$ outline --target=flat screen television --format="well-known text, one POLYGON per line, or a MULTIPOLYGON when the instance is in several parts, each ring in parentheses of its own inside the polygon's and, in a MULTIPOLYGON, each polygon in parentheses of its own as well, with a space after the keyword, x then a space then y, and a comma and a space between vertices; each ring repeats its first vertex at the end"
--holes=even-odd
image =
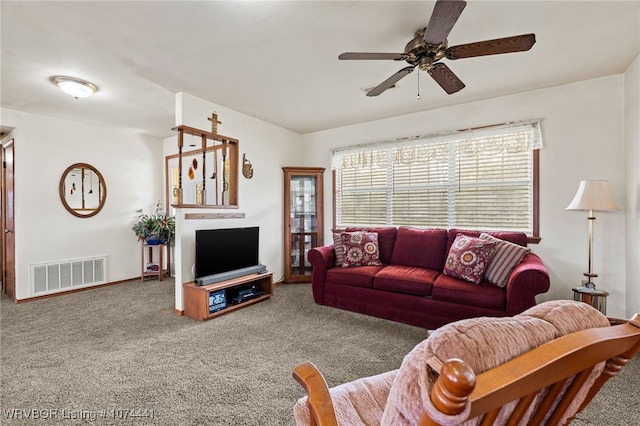
POLYGON ((245 227, 238 228, 196 230, 195 237, 196 246, 195 251, 195 275, 196 279, 259 265, 259 227, 245 227))

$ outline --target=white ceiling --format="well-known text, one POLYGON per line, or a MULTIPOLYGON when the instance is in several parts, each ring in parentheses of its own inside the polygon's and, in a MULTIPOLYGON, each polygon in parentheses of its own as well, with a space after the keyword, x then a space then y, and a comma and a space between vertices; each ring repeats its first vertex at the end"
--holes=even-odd
POLYGON ((533 32, 538 41, 529 52, 456 60, 443 60, 468 87, 449 96, 426 74, 415 72, 378 97, 366 97, 362 88, 375 86, 407 64, 393 61, 338 61, 337 56, 344 51, 401 52, 416 30, 427 25, 435 1, 174 1, 100 2, 96 1, 42 2, 1 0, 1 107, 88 123, 119 127, 163 138, 174 134, 174 93, 185 92, 300 133, 304 133, 615 74, 623 73, 640 52, 640 1, 470 1, 449 36, 449 46, 533 32), (92 98, 76 100, 58 90, 48 79, 54 75, 67 75, 89 80, 100 88, 92 98), (419 77, 421 100, 416 100, 419 77))

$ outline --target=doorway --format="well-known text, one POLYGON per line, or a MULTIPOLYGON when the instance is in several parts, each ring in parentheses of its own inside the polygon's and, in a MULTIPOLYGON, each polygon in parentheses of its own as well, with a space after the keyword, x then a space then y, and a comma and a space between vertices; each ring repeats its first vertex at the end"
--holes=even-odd
POLYGON ((13 300, 16 301, 15 288, 15 249, 14 216, 14 152, 15 144, 10 131, 5 133, 5 128, 2 128, 2 143, 1 156, 2 164, 0 180, 0 203, 1 221, 1 247, 0 278, 2 281, 2 292, 6 294, 13 300))

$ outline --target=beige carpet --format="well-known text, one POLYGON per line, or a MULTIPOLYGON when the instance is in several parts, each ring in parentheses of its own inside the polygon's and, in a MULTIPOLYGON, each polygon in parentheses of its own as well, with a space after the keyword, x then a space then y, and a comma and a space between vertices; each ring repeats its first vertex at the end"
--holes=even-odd
MULTIPOLYGON (((48 416, 53 419, 37 421, 61 424, 97 423, 102 424, 217 425, 292 425, 291 406, 304 392, 291 376, 293 366, 310 359, 323 371, 330 386, 397 368, 405 354, 426 336, 426 330, 313 304, 309 284, 278 286, 272 299, 206 322, 173 315, 173 281, 128 282, 129 283, 17 305, 3 296, 0 306, 1 382, 0 407, 2 411, 2 424, 27 424, 34 420, 11 420, 10 417, 34 415, 29 409, 36 409, 39 417, 48 416)), ((601 392, 598 398, 573 424, 614 425, 640 424, 640 407, 634 390, 639 388, 639 362, 637 358, 601 392)))

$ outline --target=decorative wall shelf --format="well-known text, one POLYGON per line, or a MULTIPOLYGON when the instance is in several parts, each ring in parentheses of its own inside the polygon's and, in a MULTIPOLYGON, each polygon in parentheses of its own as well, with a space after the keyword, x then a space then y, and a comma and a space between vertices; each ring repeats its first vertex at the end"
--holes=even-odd
POLYGON ((245 213, 185 213, 185 219, 224 219, 241 218, 245 218, 245 213))
POLYGON ((215 132, 206 131, 183 125, 171 129, 178 131, 178 153, 165 157, 167 202, 167 212, 170 206, 185 208, 238 208, 239 141, 234 138, 218 134, 217 126, 213 126, 215 132), (185 141, 195 149, 184 151, 185 141))

